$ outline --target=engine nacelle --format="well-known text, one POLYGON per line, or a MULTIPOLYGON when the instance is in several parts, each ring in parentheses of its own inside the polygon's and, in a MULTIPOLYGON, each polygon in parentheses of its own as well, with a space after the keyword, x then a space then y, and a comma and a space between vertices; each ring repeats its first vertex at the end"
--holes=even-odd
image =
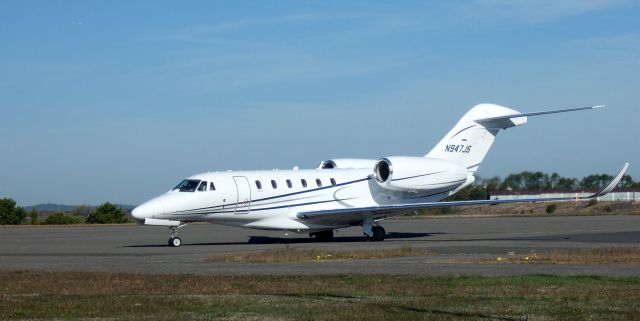
POLYGON ((373 169, 375 164, 376 164, 376 160, 370 159, 334 159, 332 160, 327 160, 320 163, 318 167, 320 169, 333 169, 337 168, 342 169, 373 169))
POLYGON ((432 158, 420 157, 409 157, 398 156, 383 158, 377 161, 374 167, 374 176, 379 185, 386 189, 397 191, 423 191, 432 190, 437 192, 448 190, 452 190, 467 182, 467 169, 457 164, 444 160, 432 158))

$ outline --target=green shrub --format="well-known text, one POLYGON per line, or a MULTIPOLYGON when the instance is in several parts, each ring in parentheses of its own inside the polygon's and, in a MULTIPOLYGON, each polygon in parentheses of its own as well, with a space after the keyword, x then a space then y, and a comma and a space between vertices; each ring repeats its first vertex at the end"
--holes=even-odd
POLYGON ((48 216, 44 222, 44 224, 51 225, 61 225, 76 224, 80 223, 80 219, 70 216, 69 216, 62 212, 56 212, 48 216))
POLYGON ((15 225, 22 224, 25 219, 27 215, 25 210, 20 207, 16 207, 16 203, 13 199, 7 198, 2 198, 0 201, 0 225, 15 225))
POLYGON ((455 209, 452 207, 443 207, 439 209, 442 214, 451 214, 455 212, 455 209))
POLYGON ((546 213, 550 214, 554 213, 557 209, 557 204, 551 204, 546 207, 546 213))
POLYGON ((29 222, 32 225, 36 225, 39 223, 38 220, 38 213, 34 207, 29 214, 30 219, 29 222))
POLYGON ((128 220, 125 214, 121 209, 110 203, 106 202, 98 207, 98 208, 87 217, 86 223, 93 224, 106 224, 127 223, 128 220))
POLYGON ((590 200, 587 205, 588 207, 593 206, 598 204, 598 200, 594 198, 590 200))

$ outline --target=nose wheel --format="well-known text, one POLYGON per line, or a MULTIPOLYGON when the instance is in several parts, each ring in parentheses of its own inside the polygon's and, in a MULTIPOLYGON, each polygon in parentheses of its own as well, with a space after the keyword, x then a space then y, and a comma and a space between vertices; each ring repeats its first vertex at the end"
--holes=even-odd
POLYGON ((181 243, 181 238, 176 236, 177 237, 171 237, 168 241, 169 246, 174 247, 179 247, 181 243))
POLYGON ((177 226, 173 226, 169 228, 171 235, 171 236, 168 241, 168 245, 172 247, 179 247, 181 244, 181 239, 178 235, 178 228, 177 226))

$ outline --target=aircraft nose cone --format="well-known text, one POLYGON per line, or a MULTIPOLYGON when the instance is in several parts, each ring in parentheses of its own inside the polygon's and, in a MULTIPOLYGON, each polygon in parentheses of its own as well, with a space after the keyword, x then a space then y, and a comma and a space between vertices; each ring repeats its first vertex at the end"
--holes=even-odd
POLYGON ((154 202, 147 202, 138 206, 132 210, 131 215, 137 220, 144 221, 145 218, 150 218, 155 215, 163 214, 162 207, 154 202))
POLYGON ((139 207, 136 207, 132 210, 131 215, 137 220, 144 219, 143 211, 142 206, 137 206, 139 207))

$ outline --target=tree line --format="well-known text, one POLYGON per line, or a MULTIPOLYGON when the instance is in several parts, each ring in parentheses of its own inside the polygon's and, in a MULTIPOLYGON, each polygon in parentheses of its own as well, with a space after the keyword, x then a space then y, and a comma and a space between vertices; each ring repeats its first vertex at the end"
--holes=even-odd
MULTIPOLYGON (((563 191, 579 191, 601 189, 615 177, 607 174, 597 174, 586 176, 581 179, 562 177, 557 173, 547 174, 549 173, 524 171, 519 173, 509 175, 503 180, 499 177, 484 179, 480 178, 472 185, 465 188, 456 194, 449 198, 449 200, 467 200, 488 199, 491 194, 497 191, 509 191, 518 192, 525 191, 540 192, 563 191)), ((10 198, 2 198, 0 202, 0 225, 33 224, 76 224, 80 223, 95 224, 113 224, 130 222, 125 212, 120 208, 108 202, 104 203, 97 207, 85 205, 79 206, 72 212, 55 212, 42 219, 40 214, 34 209, 28 213, 21 207, 16 206, 16 202, 10 198)), ((640 188, 640 182, 635 182, 631 176, 625 175, 618 186, 622 188, 640 188)))
POLYGON ((125 212, 120 208, 108 202, 104 203, 97 207, 93 207, 84 205, 77 207, 74 211, 66 213, 59 211, 51 213, 44 218, 42 214, 33 209, 27 213, 25 209, 16 205, 16 202, 10 198, 2 198, 0 201, 0 225, 14 225, 25 224, 38 225, 42 224, 49 225, 55 225, 78 224, 82 223, 91 224, 112 224, 125 223, 129 222, 125 212))
MULTIPOLYGON (((510 175, 496 186, 501 191, 511 190, 520 191, 542 191, 565 190, 577 191, 578 190, 587 190, 603 188, 615 177, 607 174, 596 174, 587 176, 579 180, 575 178, 568 178, 560 176, 558 173, 549 174, 540 172, 531 172, 526 171, 519 173, 510 175)), ((631 176, 625 174, 618 186, 624 188, 636 188, 640 187, 640 182, 635 182, 631 176)))

